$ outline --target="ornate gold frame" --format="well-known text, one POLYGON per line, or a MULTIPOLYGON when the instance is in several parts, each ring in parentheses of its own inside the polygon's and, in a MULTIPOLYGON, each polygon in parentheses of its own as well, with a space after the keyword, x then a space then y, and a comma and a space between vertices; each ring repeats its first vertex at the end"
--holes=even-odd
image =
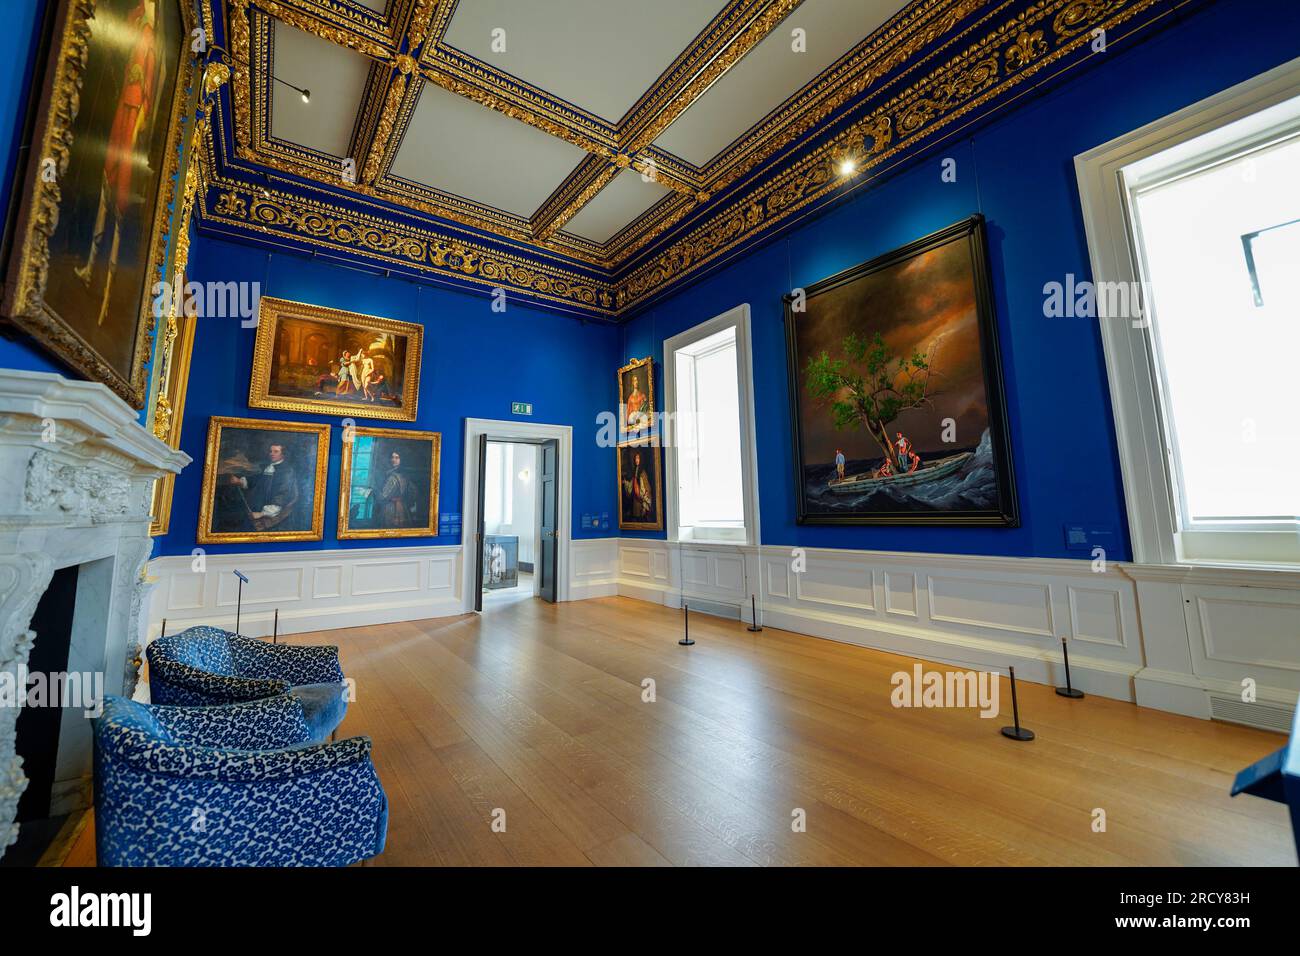
POLYGON ((423 327, 418 324, 265 296, 260 299, 259 316, 249 388, 249 407, 361 418, 411 422, 416 420, 422 355, 423 327), (325 399, 290 398, 270 395, 269 388, 276 330, 282 317, 303 318, 327 324, 352 328, 365 327, 408 336, 402 384, 402 406, 396 409, 325 399))
POLYGON ((214 416, 210 420, 206 449, 196 542, 200 544, 259 542, 322 541, 330 431, 331 425, 214 416), (211 528, 216 477, 216 467, 222 429, 227 427, 267 431, 290 431, 316 434, 318 442, 313 494, 311 530, 290 532, 214 533, 211 528))
POLYGON ((441 433, 428 431, 411 431, 399 429, 354 427, 350 429, 345 428, 340 468, 337 536, 339 540, 420 537, 438 536, 441 438, 441 433), (348 525, 348 515, 351 485, 352 447, 354 439, 357 435, 430 441, 432 445, 429 503, 430 526, 410 529, 385 529, 351 530, 348 525))
MULTIPOLYGON (((178 363, 179 369, 174 366, 160 389, 156 409, 165 406, 171 413, 166 418, 166 432, 158 435, 157 424, 161 419, 155 419, 155 433, 171 448, 179 448, 184 408, 188 384, 188 374, 193 348, 197 321, 195 316, 169 316, 168 336, 175 330, 167 354, 168 363, 178 363)), ((156 536, 168 534, 176 474, 169 473, 155 480, 152 495, 150 536, 156 536)))
POLYGON ((154 285, 162 276, 180 145, 181 117, 193 81, 194 63, 187 45, 195 22, 191 3, 177 0, 183 26, 175 88, 169 109, 167 139, 148 243, 148 264, 128 376, 116 369, 44 301, 49 275, 49 245, 57 226, 61 193, 59 179, 67 170, 73 148, 72 129, 78 112, 82 82, 89 54, 90 21, 95 15, 96 0, 66 0, 58 5, 52 42, 45 64, 29 162, 15 193, 22 203, 12 241, 0 310, 13 322, 76 371, 111 388, 134 408, 143 408, 147 398, 146 364, 155 321, 153 314, 154 285), (53 159, 58 174, 47 181, 41 167, 43 158, 53 159))
POLYGON ((619 526, 620 530, 645 530, 656 531, 663 530, 662 467, 662 458, 659 445, 648 438, 621 444, 616 449, 617 493, 619 526), (622 458, 624 450, 631 448, 643 448, 648 450, 653 461, 656 516, 654 522, 625 522, 623 518, 623 463, 622 458))
POLYGON ((617 374, 619 398, 619 424, 617 445, 634 444, 650 438, 654 433, 654 416, 655 410, 653 356, 629 362, 619 369, 617 374), (647 370, 646 392, 648 399, 647 411, 651 417, 651 427, 643 433, 639 430, 634 433, 628 432, 626 428, 626 397, 623 391, 624 374, 643 367, 647 370))

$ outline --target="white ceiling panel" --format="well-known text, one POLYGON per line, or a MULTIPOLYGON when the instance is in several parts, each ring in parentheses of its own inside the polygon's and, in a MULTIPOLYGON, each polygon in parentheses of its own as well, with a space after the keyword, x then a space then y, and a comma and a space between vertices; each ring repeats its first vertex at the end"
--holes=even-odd
POLYGON ((655 145, 701 168, 732 142, 908 4, 905 0, 805 0, 777 28, 736 64, 658 138, 655 145), (805 30, 806 52, 795 52, 793 31, 797 28, 805 30))
POLYGON ((273 30, 274 54, 272 69, 275 75, 295 86, 311 90, 310 103, 304 103, 299 93, 281 83, 272 81, 271 134, 276 138, 340 157, 346 156, 371 61, 360 54, 274 20, 273 30))
POLYGON ((606 242, 639 216, 648 210, 670 192, 667 188, 654 181, 645 181, 641 173, 626 168, 608 184, 565 225, 563 231, 599 243, 606 242))
POLYGON ((586 155, 582 150, 537 129, 430 84, 426 84, 391 168, 393 175, 526 218, 532 215, 586 155))
POLYGON ((445 39, 446 44, 610 122, 618 122, 726 4, 719 0, 477 0, 461 0, 450 22, 445 39), (493 51, 494 30, 504 30, 504 51, 493 51))

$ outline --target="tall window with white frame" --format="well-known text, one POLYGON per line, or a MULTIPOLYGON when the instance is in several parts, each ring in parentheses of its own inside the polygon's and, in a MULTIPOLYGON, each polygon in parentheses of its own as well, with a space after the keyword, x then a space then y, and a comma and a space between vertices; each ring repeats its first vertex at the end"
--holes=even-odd
POLYGON ((1258 130, 1248 123, 1234 136, 1230 128, 1154 155, 1124 171, 1134 248, 1145 290, 1147 332, 1164 432, 1177 530, 1177 554, 1184 561, 1300 562, 1300 432, 1295 395, 1295 359, 1300 353, 1300 162, 1300 100, 1296 100, 1292 123, 1258 130))
POLYGON ((757 539, 753 465, 752 398, 749 369, 748 310, 742 306, 665 342, 666 396, 668 416, 668 508, 670 538, 680 541, 753 544, 757 539))
POLYGON ((1300 421, 1296 413, 1295 360, 1300 351, 1300 113, 1300 60, 1295 60, 1075 158, 1122 463, 1135 559, 1140 563, 1190 563, 1293 568, 1300 565, 1300 421), (1121 308, 1124 302, 1141 302, 1140 310, 1121 308))

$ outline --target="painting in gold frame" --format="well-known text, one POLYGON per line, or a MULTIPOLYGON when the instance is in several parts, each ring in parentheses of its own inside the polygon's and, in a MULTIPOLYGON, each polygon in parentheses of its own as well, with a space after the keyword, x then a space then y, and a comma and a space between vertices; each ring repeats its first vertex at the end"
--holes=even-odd
POLYGON ((437 432, 376 428, 354 427, 345 430, 341 461, 338 524, 339 540, 436 536, 438 532, 438 513, 441 435, 437 432))
POLYGON ((196 540, 201 543, 316 541, 322 540, 330 425, 214 416, 210 420, 196 540))
POLYGON ((423 327, 417 324, 270 297, 261 297, 249 396, 250 407, 414 422, 417 411, 423 327))
POLYGON ((619 443, 644 439, 652 433, 655 417, 653 358, 648 357, 633 361, 618 370, 619 395, 619 443))
POLYGON ((10 321, 82 376, 106 384, 136 409, 144 406, 147 388, 145 369, 154 319, 155 284, 160 280, 174 194, 183 113, 195 67, 189 48, 193 5, 185 0, 61 0, 51 5, 49 54, 34 95, 29 159, 16 185, 17 215, 9 236, 2 312, 10 321))
POLYGON ((619 529, 659 531, 663 529, 661 459, 658 443, 648 440, 620 445, 616 449, 619 498, 619 529))

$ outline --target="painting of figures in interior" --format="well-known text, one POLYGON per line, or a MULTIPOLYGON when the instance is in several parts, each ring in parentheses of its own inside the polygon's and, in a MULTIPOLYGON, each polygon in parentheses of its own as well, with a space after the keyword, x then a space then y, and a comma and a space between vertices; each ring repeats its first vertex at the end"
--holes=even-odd
POLYGON ((188 4, 175 0, 99 0, 95 4, 64 3, 57 8, 43 83, 33 95, 39 104, 31 156, 19 187, 22 199, 5 286, 4 313, 85 377, 107 384, 137 408, 144 404, 146 359, 156 270, 160 268, 175 169, 176 137, 191 69, 188 53, 188 4))
POLYGON ((210 421, 198 527, 198 543, 319 541, 322 537, 330 425, 214 417, 210 421))
POLYGON ((262 296, 248 403, 253 407, 414 422, 416 416, 423 329, 417 324, 262 296))
POLYGON ((1016 526, 1018 517, 1003 408, 1003 394, 982 217, 976 216, 807 288, 804 301, 786 297, 786 325, 796 469, 798 521, 809 524, 967 524, 1016 526))
POLYGON ((359 427, 345 431, 341 464, 338 534, 339 539, 392 538, 437 535, 440 446, 440 433, 359 427))
POLYGON ((661 490, 662 483, 659 448, 649 440, 619 446, 616 450, 620 508, 619 513, 619 528, 635 530, 663 530, 661 490))
POLYGON ((624 441, 648 437, 654 424, 654 410, 653 359, 649 357, 633 361, 620 369, 618 374, 620 410, 620 440, 624 441))

